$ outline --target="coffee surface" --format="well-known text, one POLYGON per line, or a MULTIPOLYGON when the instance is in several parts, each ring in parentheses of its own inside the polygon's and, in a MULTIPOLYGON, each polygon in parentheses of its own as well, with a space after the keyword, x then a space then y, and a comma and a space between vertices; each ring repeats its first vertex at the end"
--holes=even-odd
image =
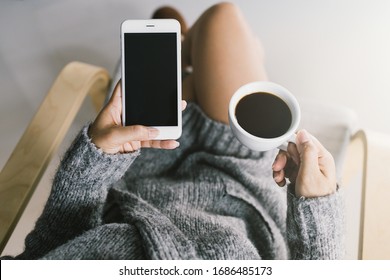
POLYGON ((257 92, 245 96, 238 102, 235 113, 238 122, 241 127, 249 133, 255 136, 263 138, 275 138, 284 134, 290 127, 292 120, 292 114, 287 104, 280 98, 272 94, 264 92, 257 92))

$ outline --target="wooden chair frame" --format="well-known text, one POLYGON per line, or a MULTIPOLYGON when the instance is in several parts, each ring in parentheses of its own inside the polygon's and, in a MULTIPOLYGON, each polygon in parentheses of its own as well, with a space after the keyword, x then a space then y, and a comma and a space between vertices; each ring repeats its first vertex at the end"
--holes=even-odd
POLYGON ((63 68, 22 136, 0 174, 0 252, 2 252, 19 219, 53 155, 62 141, 81 106, 88 93, 92 98, 95 107, 98 111, 102 107, 110 80, 108 72, 101 68, 79 62, 71 62, 63 68))
POLYGON ((355 190, 361 192, 360 206, 356 213, 351 214, 360 216, 360 225, 358 231, 358 259, 390 259, 390 181, 386 176, 390 171, 390 135, 371 131, 359 130, 351 139, 347 152, 342 179, 343 179, 342 185, 347 186, 351 186, 354 179, 358 178, 361 183, 361 189, 355 190))

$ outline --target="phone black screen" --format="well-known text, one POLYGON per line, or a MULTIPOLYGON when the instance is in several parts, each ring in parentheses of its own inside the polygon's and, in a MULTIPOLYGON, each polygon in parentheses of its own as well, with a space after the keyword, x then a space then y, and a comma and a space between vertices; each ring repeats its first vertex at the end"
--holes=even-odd
POLYGON ((177 97, 178 92, 177 77, 177 58, 176 33, 124 33, 124 50, 125 108, 125 125, 132 125, 136 124, 150 126, 178 126, 177 108, 178 104, 177 97))

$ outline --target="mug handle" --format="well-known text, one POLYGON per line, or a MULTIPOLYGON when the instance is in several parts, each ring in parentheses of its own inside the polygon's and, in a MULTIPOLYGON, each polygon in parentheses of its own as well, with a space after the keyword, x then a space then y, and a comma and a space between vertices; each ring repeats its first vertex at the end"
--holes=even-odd
POLYGON ((288 143, 290 142, 296 144, 296 134, 294 133, 288 140, 278 147, 278 149, 282 150, 287 151, 288 143))

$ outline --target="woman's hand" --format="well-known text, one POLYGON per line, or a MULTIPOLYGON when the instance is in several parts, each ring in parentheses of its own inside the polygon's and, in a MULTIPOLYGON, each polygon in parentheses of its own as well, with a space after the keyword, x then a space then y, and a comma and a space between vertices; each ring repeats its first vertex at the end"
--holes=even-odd
MULTIPOLYGON (((88 133, 91 140, 97 147, 102 149, 106 153, 112 154, 119 153, 124 153, 136 151, 142 147, 149 148, 175 149, 179 146, 179 142, 172 140, 153 140, 158 136, 159 132, 157 129, 140 125, 126 126, 122 126, 122 106, 121 83, 119 81, 115 88, 111 98, 105 107, 104 107, 90 127, 88 133)), ((184 110, 186 106, 186 102, 182 101, 182 109, 184 110)))
POLYGON ((285 186, 287 177, 295 186, 295 193, 296 197, 305 197, 307 198, 325 196, 334 193, 337 187, 335 165, 332 155, 327 151, 317 139, 304 130, 297 132, 296 144, 289 143, 287 152, 281 150, 277 156, 272 167, 274 180, 280 186, 285 186))

